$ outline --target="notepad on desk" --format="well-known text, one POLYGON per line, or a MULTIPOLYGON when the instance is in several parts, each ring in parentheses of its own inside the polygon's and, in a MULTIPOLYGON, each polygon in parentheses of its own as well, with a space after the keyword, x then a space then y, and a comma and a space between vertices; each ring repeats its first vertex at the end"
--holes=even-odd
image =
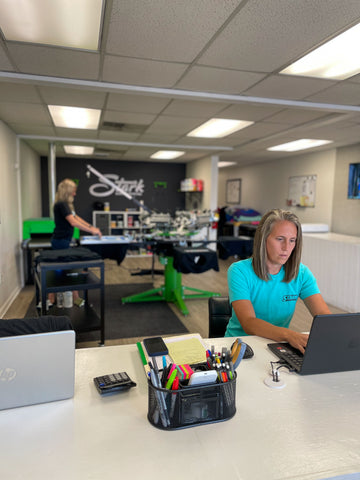
MULTIPOLYGON (((188 334, 184 335, 171 337, 163 337, 164 341, 168 348, 169 353, 166 357, 167 363, 186 364, 195 364, 207 361, 206 360, 206 346, 203 341, 202 337, 198 334, 188 334)), ((149 360, 156 363, 159 370, 163 368, 162 357, 149 357, 144 346, 143 342, 138 342, 137 346, 144 365, 146 375, 148 372, 147 364, 149 360)))
POLYGON ((175 338, 168 339, 164 339, 169 351, 169 355, 174 363, 179 364, 195 364, 207 361, 206 360, 206 352, 205 347, 200 336, 193 336, 189 338, 184 336, 175 338))

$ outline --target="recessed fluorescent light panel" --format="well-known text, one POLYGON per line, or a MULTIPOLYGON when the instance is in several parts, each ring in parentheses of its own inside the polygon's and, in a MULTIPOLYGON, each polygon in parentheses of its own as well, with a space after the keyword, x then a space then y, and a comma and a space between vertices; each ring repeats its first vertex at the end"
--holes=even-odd
POLYGON ((6 40, 12 41, 59 46, 96 51, 99 47, 104 0, 1 0, 0 7, 1 29, 6 40))
POLYGON ((225 161, 222 161, 218 162, 218 168, 222 168, 231 166, 236 165, 236 162, 225 161))
POLYGON ((312 148, 332 143, 333 142, 328 140, 312 139, 300 139, 298 140, 283 144, 268 148, 267 151, 277 151, 292 152, 312 148))
POLYGON ((226 119, 213 118, 197 128, 186 135, 191 137, 214 138, 221 138, 231 134, 250 125, 254 123, 254 122, 240 120, 226 119))
POLYGON ((90 109, 84 108, 63 106, 49 105, 48 107, 55 126, 58 127, 96 130, 98 128, 101 110, 95 109, 90 109))
POLYGON ((279 73, 285 74, 342 80, 350 77, 356 74, 360 73, 360 57, 356 45, 360 44, 360 24, 358 24, 314 50, 279 73))
POLYGON ((170 151, 159 151, 154 154, 150 156, 150 158, 155 159, 160 159, 164 160, 173 159, 177 158, 181 156, 186 152, 182 151, 172 151, 168 150, 170 151))
POLYGON ((75 146, 65 145, 63 146, 65 153, 69 154, 84 155, 92 155, 94 151, 94 147, 84 146, 75 146))

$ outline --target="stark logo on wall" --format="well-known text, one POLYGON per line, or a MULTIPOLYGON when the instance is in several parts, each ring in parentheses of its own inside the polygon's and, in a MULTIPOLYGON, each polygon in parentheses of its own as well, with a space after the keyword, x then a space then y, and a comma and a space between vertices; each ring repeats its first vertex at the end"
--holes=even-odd
MULTIPOLYGON (((133 180, 126 181, 123 177, 119 178, 119 175, 115 174, 105 174, 104 176, 110 180, 125 192, 132 196, 132 197, 141 196, 144 194, 145 185, 143 179, 133 180)), ((113 187, 107 184, 100 181, 101 182, 93 184, 89 188, 89 192, 92 196, 99 197, 107 197, 113 195, 123 195, 113 187)))

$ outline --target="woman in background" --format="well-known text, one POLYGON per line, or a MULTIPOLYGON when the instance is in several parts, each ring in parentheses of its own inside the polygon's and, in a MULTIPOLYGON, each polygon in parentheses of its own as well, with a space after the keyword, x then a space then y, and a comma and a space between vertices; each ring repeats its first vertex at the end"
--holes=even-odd
POLYGON ((84 220, 75 213, 73 202, 76 195, 77 187, 74 181, 65 178, 58 186, 55 198, 54 211, 55 228, 51 239, 52 249, 64 249, 69 248, 74 232, 74 226, 81 230, 101 237, 101 231, 84 220))
POLYGON ((251 258, 233 263, 228 269, 228 281, 230 302, 232 306, 232 316, 228 324, 225 336, 231 336, 256 335, 276 341, 283 341, 287 342, 304 353, 308 338, 308 334, 299 333, 288 328, 294 313, 297 299, 301 297, 312 316, 331 313, 321 295, 315 278, 309 269, 301 263, 302 239, 302 231, 300 221, 294 213, 278 209, 273 209, 263 216, 256 231, 254 241, 253 254, 251 258))
MULTIPOLYGON (((55 201, 53 209, 54 213, 55 228, 51 240, 52 249, 65 249, 69 248, 74 232, 74 227, 76 227, 83 231, 102 237, 101 231, 84 220, 75 213, 73 202, 76 195, 77 187, 74 181, 70 179, 65 179, 59 183, 55 197, 55 201)), ((82 306, 83 303, 77 291, 73 291, 73 300, 82 306)), ((55 302, 55 294, 49 294, 49 306, 55 302)))

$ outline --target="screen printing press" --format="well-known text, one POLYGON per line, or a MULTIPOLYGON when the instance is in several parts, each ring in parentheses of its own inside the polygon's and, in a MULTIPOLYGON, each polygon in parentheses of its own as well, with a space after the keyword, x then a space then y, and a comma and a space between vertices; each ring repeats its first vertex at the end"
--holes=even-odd
POLYGON ((151 249, 153 255, 158 255, 160 263, 164 265, 164 283, 161 287, 148 290, 142 293, 122 298, 122 303, 131 303, 164 301, 174 303, 184 315, 190 314, 184 300, 196 298, 207 298, 221 295, 218 293, 182 286, 182 273, 202 273, 210 269, 219 270, 216 251, 203 246, 199 247, 183 246, 183 239, 172 237, 168 238, 160 237, 145 238, 133 240, 131 236, 122 235, 118 236, 102 236, 104 237, 84 236, 80 238, 80 244, 85 247, 100 254, 104 258, 114 259, 120 264, 125 257, 127 250, 134 247, 151 249))

